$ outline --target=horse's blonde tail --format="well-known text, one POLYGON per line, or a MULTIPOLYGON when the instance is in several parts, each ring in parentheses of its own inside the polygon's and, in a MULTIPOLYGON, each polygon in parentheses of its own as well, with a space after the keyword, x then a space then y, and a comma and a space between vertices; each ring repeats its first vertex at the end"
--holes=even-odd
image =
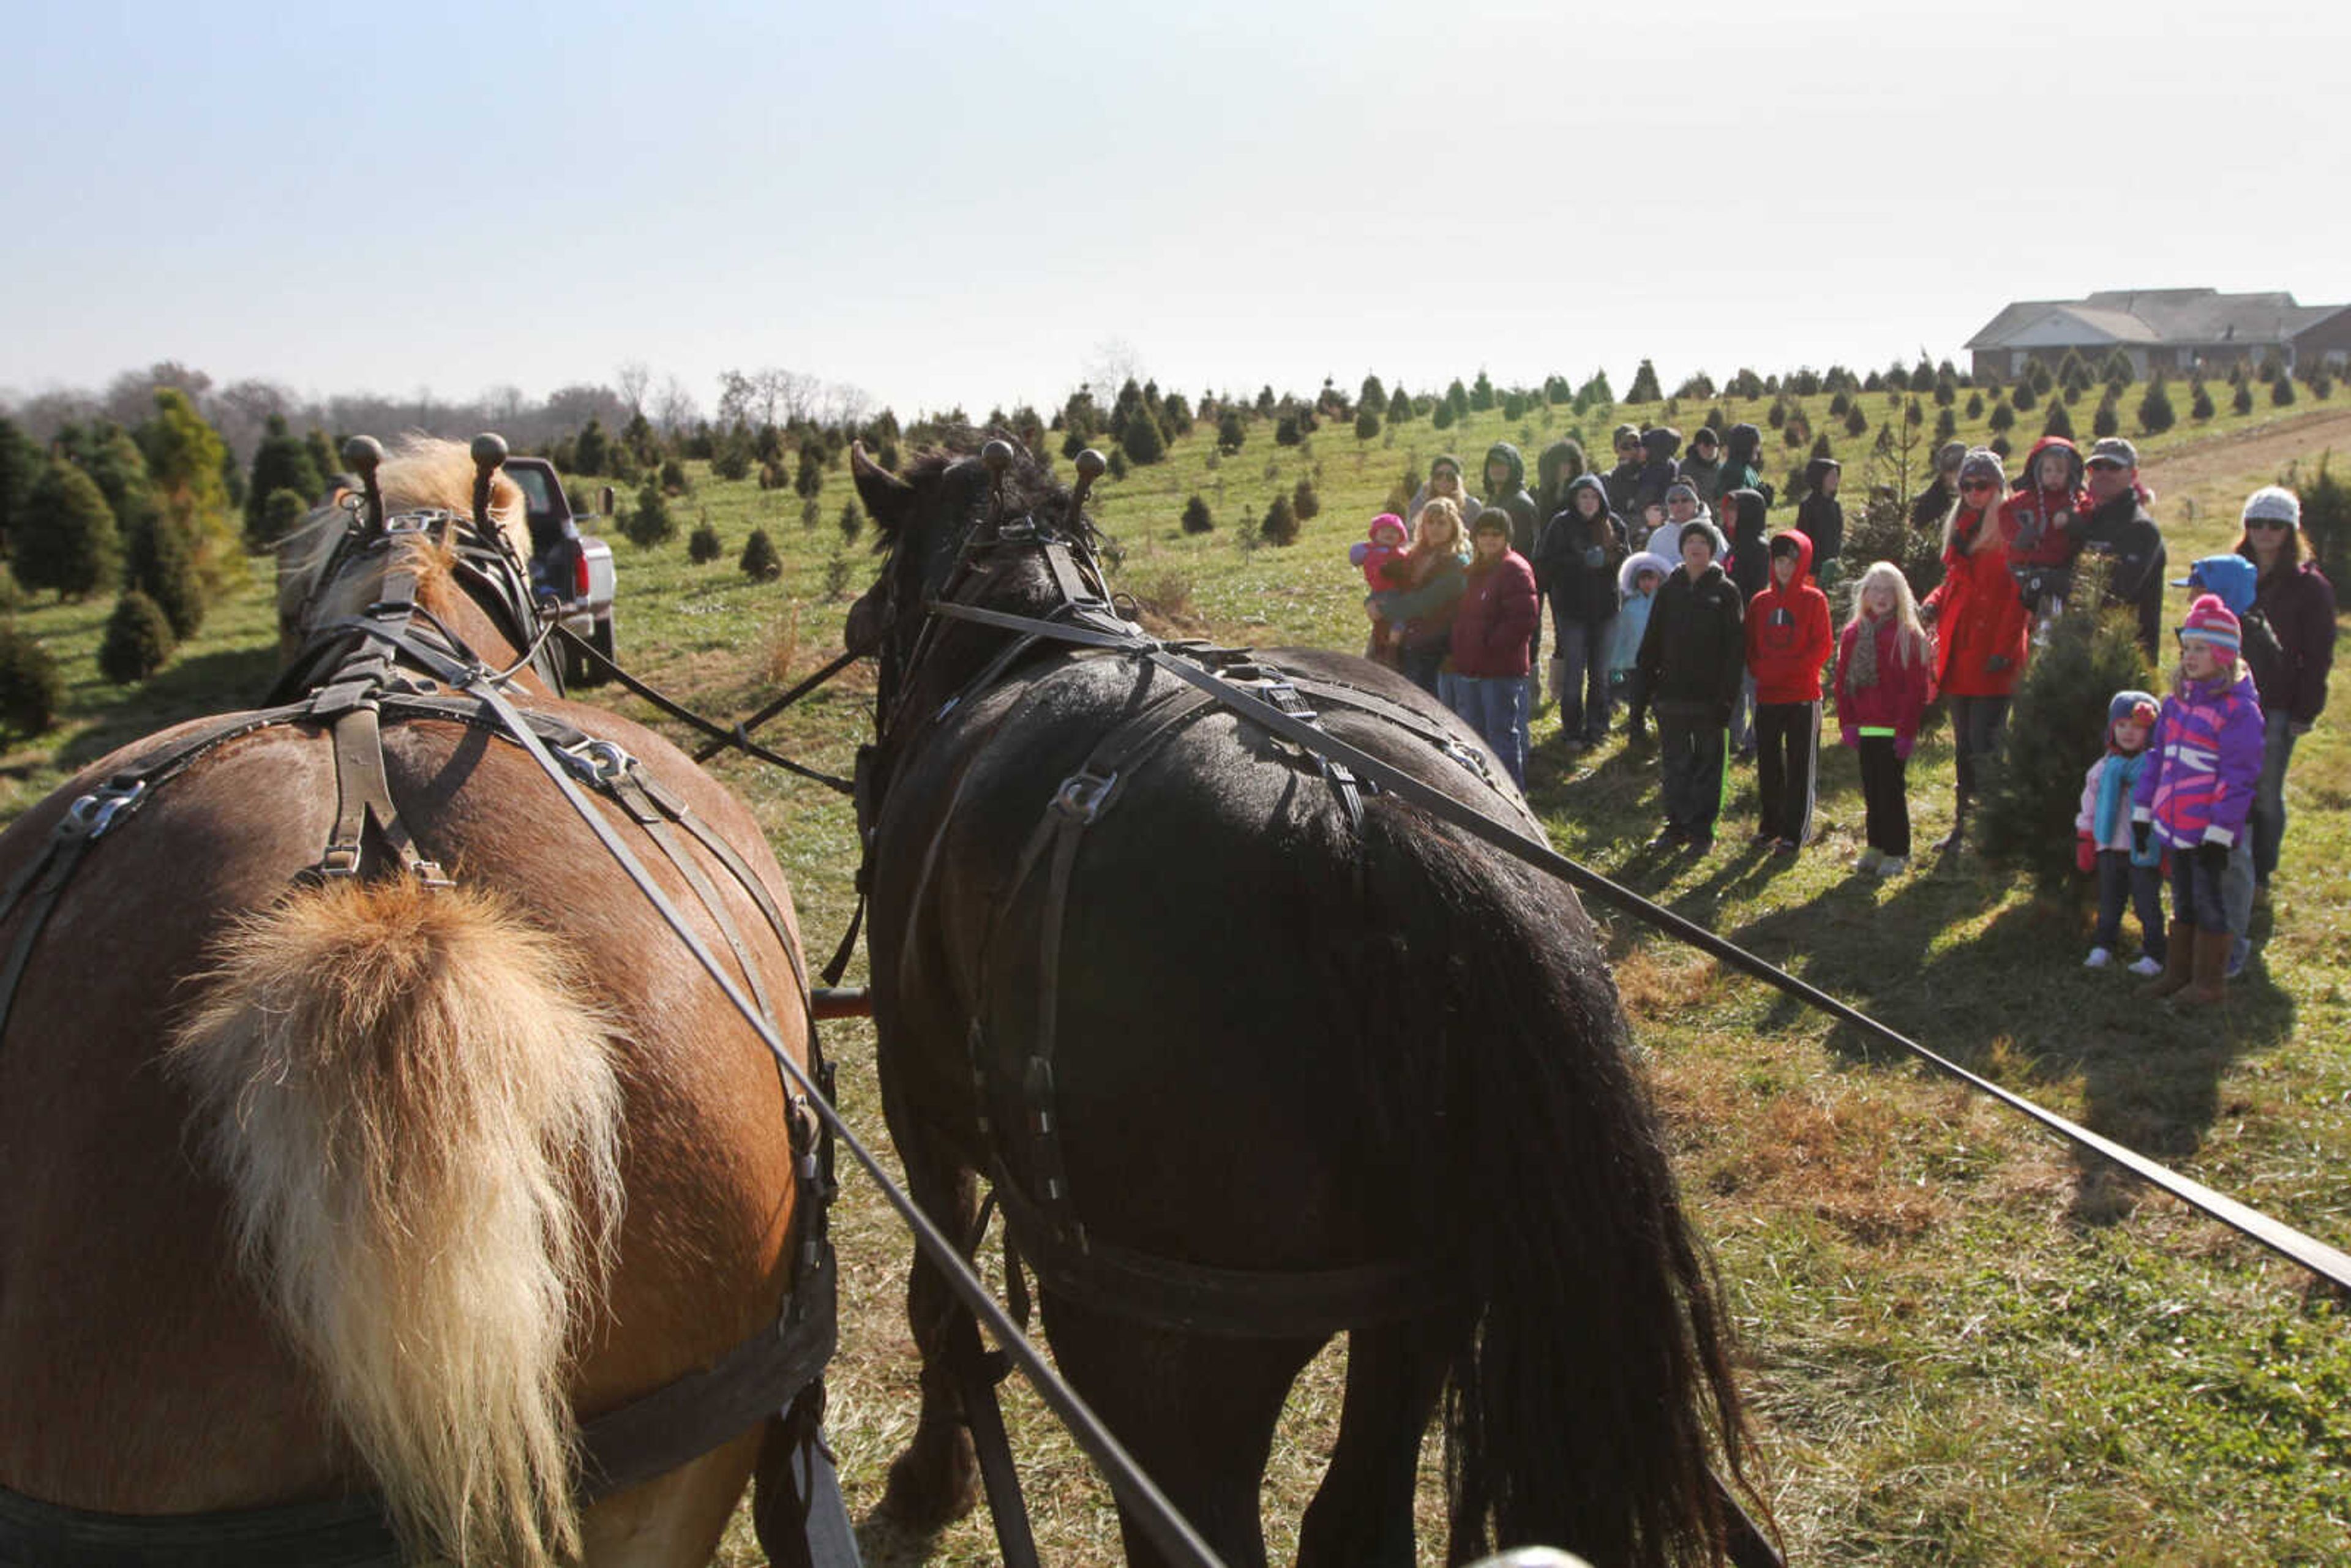
POLYGON ((193 1092, 208 1150, 230 1186, 244 1263, 319 1379, 335 1420, 380 1488, 391 1518, 409 1545, 465 1563, 538 1563, 579 1553, 567 1373, 588 1317, 597 1310, 622 1199, 618 1166, 622 1107, 611 1021, 590 1006, 581 966, 562 942, 528 925, 496 895, 400 882, 308 890, 241 924, 220 946, 200 1001, 172 1044, 172 1069, 193 1092))

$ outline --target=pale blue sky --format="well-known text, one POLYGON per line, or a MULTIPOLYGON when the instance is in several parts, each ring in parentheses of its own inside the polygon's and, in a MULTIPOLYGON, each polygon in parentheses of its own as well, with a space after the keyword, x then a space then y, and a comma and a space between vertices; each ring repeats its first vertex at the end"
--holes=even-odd
POLYGON ((1782 5, 749 5, 117 4, 14 7, 0 63, 0 395, 89 386, 163 357, 311 392, 547 391, 640 361, 711 405, 721 370, 778 366, 862 387, 901 410, 1057 401, 1120 344, 1134 367, 1182 391, 1353 385, 1367 370, 1421 390, 1484 367, 1503 382, 1606 369, 1620 387, 1643 354, 1666 374, 1949 355, 2007 298, 2190 284, 2294 290, 2305 304, 2351 300, 2351 101, 2317 92, 2351 46, 2351 7, 2248 3, 2065 7, 1994 0, 1961 14, 1813 0, 1782 5))

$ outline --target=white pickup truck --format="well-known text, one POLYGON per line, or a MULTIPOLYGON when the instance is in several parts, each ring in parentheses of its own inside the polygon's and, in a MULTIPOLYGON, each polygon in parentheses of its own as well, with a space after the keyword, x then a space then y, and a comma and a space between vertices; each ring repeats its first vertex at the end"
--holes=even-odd
MULTIPOLYGON (((504 469, 525 495, 532 549, 530 566, 534 592, 557 598, 566 612, 564 624, 608 659, 615 657, 613 610, 617 577, 611 549, 606 540, 582 533, 555 467, 546 458, 517 455, 507 458, 504 469)), ((600 684, 603 672, 566 644, 564 672, 567 685, 583 686, 600 684)), ((601 490, 600 517, 611 516, 613 491, 607 486, 601 490)))

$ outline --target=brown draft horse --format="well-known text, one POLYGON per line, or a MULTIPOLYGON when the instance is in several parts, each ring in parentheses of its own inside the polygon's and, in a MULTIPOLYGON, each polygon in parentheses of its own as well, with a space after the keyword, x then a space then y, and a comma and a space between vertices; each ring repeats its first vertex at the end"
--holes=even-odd
MULTIPOLYGON (((397 815, 455 885, 433 888, 411 874, 306 882, 337 817, 338 775, 319 725, 284 722, 221 745, 165 785, 84 857, 31 949, 0 1051, 0 1487, 42 1503, 116 1515, 202 1515, 375 1492, 408 1554, 502 1563, 703 1564, 750 1475, 783 1461, 757 1420, 699 1458, 580 1511, 570 1490, 579 1424, 704 1366, 774 1319, 788 1288, 796 1189, 784 1095, 774 1060, 525 753, 465 723, 385 717, 381 749, 397 815)), ((792 951, 707 849, 689 846, 721 896, 795 1054, 808 1060, 796 941, 784 880, 748 810, 657 735, 615 716, 560 701, 526 672, 512 695, 627 751, 748 863, 782 911, 792 951)), ((346 517, 330 512, 290 560, 284 602, 314 631, 376 598, 390 559, 418 574, 418 601, 495 667, 517 656, 497 623, 453 580, 450 556, 421 538, 342 562, 319 582, 346 517)), ((413 440, 380 471, 387 507, 469 512, 473 468, 464 447, 413 440)), ((74 799, 190 724, 98 761, 0 836, 0 887, 39 851, 74 799)), ((672 863, 639 856, 722 956, 722 934, 672 863)), ((519 536, 519 494, 501 474, 493 515, 519 536)), ((0 924, 0 952, 16 940, 23 907, 0 924)))
MULTIPOLYGON (((1358 819, 1310 758, 1211 701, 1135 652, 1040 641, 1021 653, 1017 628, 939 615, 935 601, 1036 620, 1102 597, 1092 530, 1046 469, 1021 457, 992 489, 982 461, 935 453, 896 476, 852 449, 858 488, 886 549, 879 580, 852 612, 852 641, 880 656, 878 739, 867 764, 872 988, 884 1110, 915 1197, 951 1236, 972 1232, 977 1176, 988 1175, 1040 1281, 1044 1324, 1061 1369, 1228 1564, 1265 1563, 1259 1489, 1288 1387, 1340 1325, 1351 1331, 1341 1435, 1299 1535, 1304 1564, 1414 1563, 1414 1474, 1422 1440, 1443 1398, 1455 1562, 1502 1545, 1552 1544, 1621 1568, 1720 1562, 1729 1526, 1708 1464, 1728 1459, 1734 1486, 1749 1453, 1717 1290, 1687 1223, 1595 930, 1569 889, 1389 793, 1364 798, 1358 819), (1165 1281, 1377 1274, 1400 1264, 1409 1284, 1314 1314, 1283 1286, 1178 1306, 1165 1281)), ((1542 828, 1513 792, 1463 766, 1475 737, 1405 681, 1361 660, 1293 648, 1271 652, 1333 735, 1541 838, 1542 828)), ((893 1472, 887 1510, 931 1524, 974 1504, 974 1465, 956 1357, 968 1333, 936 1270, 915 1262, 908 1310, 924 1356, 922 1423, 893 1472)), ((1132 1513, 1123 1520, 1130 1563, 1163 1562, 1132 1513)))

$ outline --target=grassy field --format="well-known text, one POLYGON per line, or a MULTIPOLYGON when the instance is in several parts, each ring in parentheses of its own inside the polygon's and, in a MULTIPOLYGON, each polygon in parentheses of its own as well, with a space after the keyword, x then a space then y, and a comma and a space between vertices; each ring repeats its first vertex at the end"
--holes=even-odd
MULTIPOLYGON (((2351 1562, 2351 1344, 2343 1301, 2249 1245, 1905 1061, 1890 1058, 1681 946, 1615 922, 1611 950, 1692 1199, 1731 1297, 1781 1521, 1797 1563, 2215 1564, 2351 1562)), ((1771 958, 1971 1068, 2338 1245, 2350 1242, 2351 899, 2351 758, 2338 708, 2298 750, 2288 795, 2294 821, 2252 968, 2224 1011, 2175 1019, 2117 973, 2085 973, 2086 912, 2041 901, 1970 856, 1886 883, 1850 873, 1862 813, 1851 756, 1831 749, 1822 778, 1823 841, 1792 864, 1749 852, 1752 772, 1737 772, 1722 845, 1703 860, 1654 858, 1655 768, 1614 745, 1568 759, 1548 713, 1537 718, 1529 792, 1561 848, 1771 958)), ((1656 419, 1655 405, 1573 422, 1562 409, 1433 432, 1424 419, 1364 443, 1332 424, 1301 448, 1277 448, 1261 423, 1239 454, 1215 460, 1205 426, 1159 465, 1104 486, 1098 514, 1119 545, 1114 578, 1157 623, 1260 643, 1360 644, 1360 581, 1343 554, 1405 469, 1450 450, 1473 475, 1489 441, 1513 440, 1529 458, 1562 433, 1599 448, 1618 418, 1656 419), (1312 473, 1324 507, 1289 549, 1260 545, 1254 526, 1273 494, 1312 473), (1176 515, 1196 492, 1215 508, 1215 532, 1185 537, 1176 515)), ((622 555, 621 649, 631 668, 714 714, 737 715, 839 650, 841 614, 872 563, 834 525, 849 487, 836 470, 810 528, 795 497, 698 477, 674 544, 622 555), (750 584, 730 564, 751 526, 767 527, 787 563, 780 581, 750 584), (706 517, 728 546, 717 565, 690 566, 682 533, 706 517)), ((187 713, 250 702, 271 665, 265 569, 151 686, 126 698, 91 667, 106 605, 34 609, 22 616, 66 664, 73 685, 62 730, 0 758, 5 817, 112 744, 187 713)), ((877 1198, 852 1179, 842 1211, 844 1341, 831 1417, 854 1515, 865 1518, 915 1409, 899 1289, 907 1243, 877 1198)), ((2351 448, 2351 405, 2337 400, 2180 427, 2143 445, 2175 566, 2232 541, 2237 503, 2292 461, 2351 448)), ((856 844, 844 801, 753 764, 718 769, 760 812, 820 951, 847 921, 856 844)), ((1031 1398, 1013 1396, 1014 1436, 1050 1561, 1114 1559, 1116 1530, 1104 1491, 1031 1398)), ((1334 1348, 1301 1386, 1285 1424, 1267 1500, 1277 1558, 1285 1554, 1335 1425, 1342 1353, 1334 1348)), ((867 731, 870 676, 854 671, 777 724, 769 744, 841 773, 867 731)), ((983 1515, 928 1542, 866 1530, 869 1563, 987 1563, 995 1553, 983 1515)), ((1949 824, 1951 753, 1937 728, 1911 768, 1913 818, 1923 843, 1949 824)), ((852 1120, 883 1141, 865 1028, 833 1030, 852 1120)), ((1854 510, 1869 442, 1834 433, 1854 510)), ((758 1561, 742 1521, 719 1561, 758 1561)), ((1775 484, 1796 455, 1765 434, 1775 484)), ((2020 452, 2041 424, 2037 409, 2012 434, 2020 452)), ((1708 405, 1685 403, 1673 422, 1693 430, 1708 405)), ((2072 410, 2085 435, 2095 398, 2072 410)), ((1762 402, 1729 409, 1761 424, 1762 402)))

